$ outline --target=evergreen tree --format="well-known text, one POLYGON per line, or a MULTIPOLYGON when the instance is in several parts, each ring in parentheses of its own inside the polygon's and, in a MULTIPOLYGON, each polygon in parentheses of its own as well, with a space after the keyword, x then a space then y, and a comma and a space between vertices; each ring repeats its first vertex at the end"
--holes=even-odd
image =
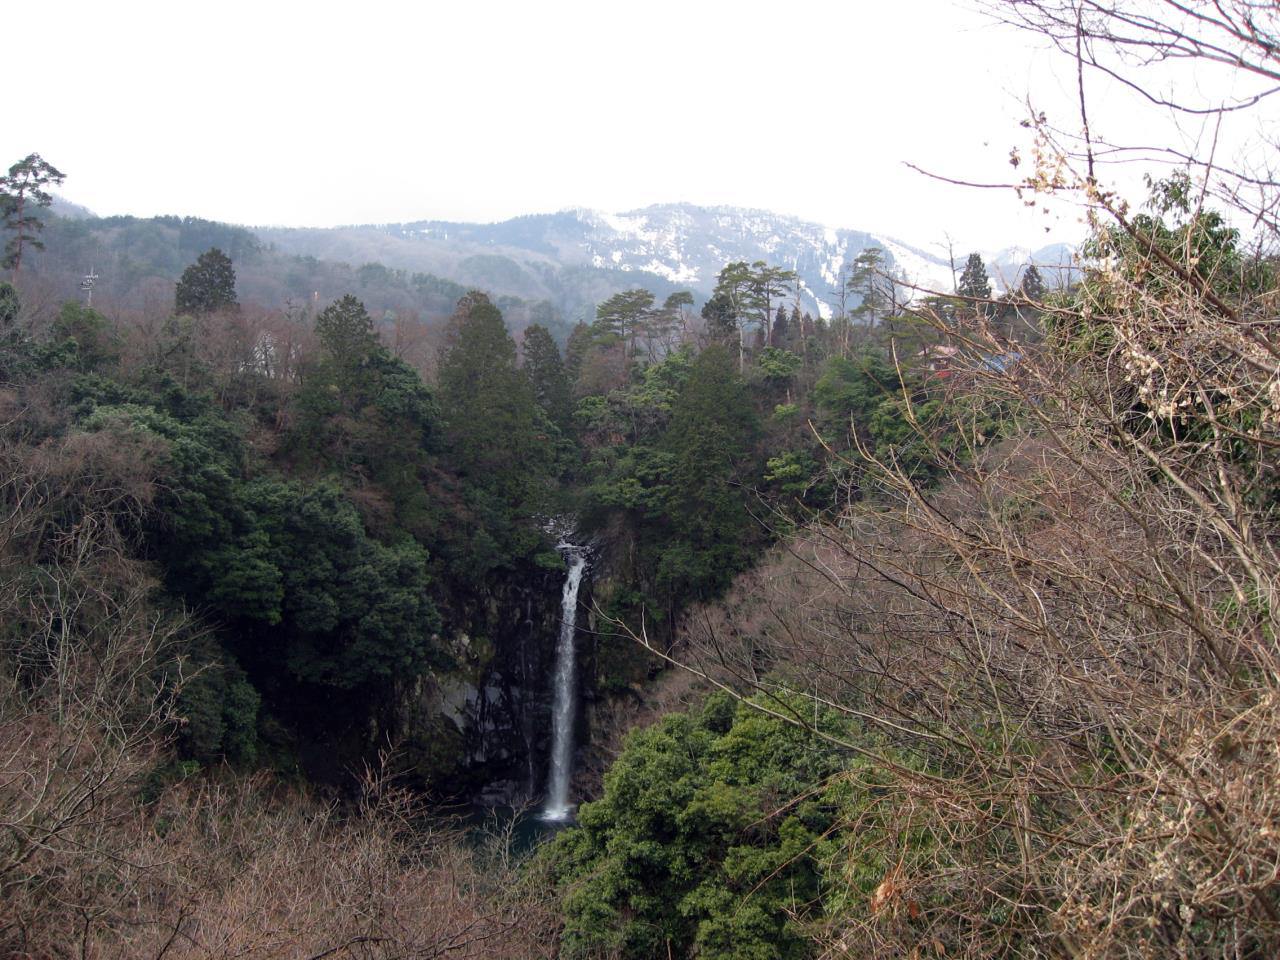
POLYGON ((425 513, 422 477, 427 467, 427 454, 438 446, 440 436, 439 411, 435 398, 414 369, 389 353, 376 336, 370 317, 361 302, 348 294, 326 307, 315 323, 321 356, 306 365, 300 389, 293 394, 294 418, 290 438, 297 458, 347 470, 358 469, 363 479, 378 483, 395 510, 402 529, 411 530, 425 513))
POLYGON ((738 365, 740 374, 745 370, 746 338, 746 329, 760 308, 762 302, 757 297, 758 287, 751 267, 744 260, 727 264, 720 272, 712 298, 704 308, 703 316, 708 320, 709 333, 723 339, 729 331, 736 332, 738 343, 738 365))
POLYGON ((439 365, 439 397, 453 464, 472 490, 470 501, 486 537, 493 539, 495 552, 475 559, 479 566, 503 564, 536 542, 537 537, 522 537, 516 521, 537 509, 535 501, 554 464, 554 450, 547 440, 530 381, 516 363, 516 345, 505 326, 501 313, 482 292, 474 291, 462 297, 451 319, 439 365))
POLYGON ((790 283, 796 279, 796 272, 782 268, 771 266, 762 260, 752 263, 751 274, 752 297, 757 313, 757 318, 766 343, 771 341, 771 324, 773 320, 773 303, 786 293, 790 283))
POLYGON ((1047 291, 1042 277, 1038 269, 1033 263, 1026 267, 1021 279, 1020 292, 1022 297, 1034 303, 1042 303, 1047 291))
POLYGON ((593 330, 599 343, 607 345, 620 344, 624 347, 624 355, 628 364, 635 354, 635 344, 637 335, 649 319, 655 299, 651 292, 638 288, 619 293, 598 305, 593 330))
POLYGON ((639 328, 644 341, 647 359, 650 364, 657 362, 666 353, 672 349, 681 336, 677 336, 677 331, 683 332, 684 327, 683 318, 685 301, 681 298, 688 297, 688 303, 692 302, 692 296, 686 292, 670 295, 660 308, 650 310, 642 317, 639 328))
POLYGON ((0 178, 0 214, 5 228, 15 234, 6 244, 0 264, 13 270, 15 274, 19 273, 25 248, 43 249, 45 245, 33 235, 43 228, 43 222, 35 216, 33 208, 49 207, 53 199, 44 187, 63 184, 65 175, 42 159, 39 154, 33 153, 10 167, 6 176, 0 178))
POLYGON ((736 334, 737 327, 731 298, 723 290, 718 290, 704 304, 701 310, 701 314, 707 334, 715 340, 727 341, 736 334))
MULTIPOLYGON (((989 300, 992 292, 990 281, 983 260, 977 252, 970 254, 965 267, 961 275, 957 289, 958 296, 972 300, 979 301, 989 300)), ((981 309, 981 304, 974 305, 981 309)))
POLYGON ((734 368, 731 356, 724 346, 714 344, 700 353, 672 410, 671 423, 663 439, 664 450, 671 455, 669 516, 672 524, 671 541, 663 556, 659 577, 678 595, 709 596, 723 589, 748 562, 748 545, 755 531, 742 484, 751 474, 752 446, 760 428, 745 384, 734 368))
POLYGON ((663 310, 672 316, 680 331, 682 342, 688 339, 688 318, 687 309, 693 305, 694 301, 693 295, 687 291, 678 291, 669 295, 664 302, 663 310))
POLYGON ((558 347, 547 328, 539 324, 535 324, 525 329, 523 337, 523 349, 524 369, 530 382, 535 400, 551 420, 564 434, 569 431, 572 421, 572 409, 569 383, 558 347))
POLYGON ((807 358, 808 348, 807 339, 804 333, 803 319, 797 302, 792 308, 789 318, 787 340, 782 346, 807 358))
POLYGON ((847 283, 849 291, 860 298, 860 304, 851 312, 862 319, 867 327, 872 327, 888 310, 891 302, 890 283, 884 275, 884 251, 876 247, 868 247, 854 259, 847 283))
POLYGON ((590 326, 584 321, 579 321, 571 331, 567 340, 566 347, 564 365, 566 377, 572 392, 576 392, 581 376, 585 360, 592 346, 592 336, 590 326))
POLYGON ((220 249, 214 247, 199 256, 196 262, 187 268, 178 282, 175 292, 175 309, 177 313, 198 316, 206 315, 220 310, 235 309, 238 305, 235 289, 236 277, 232 262, 220 249))
POLYGON ((13 285, 7 282, 0 282, 0 334, 4 334, 13 328, 17 320, 21 306, 20 300, 17 292, 13 285))
POLYGON ((788 321, 788 315, 784 305, 779 304, 774 320, 770 338, 770 345, 784 349, 787 345, 789 336, 788 321))
MULTIPOLYGON (((836 775, 849 761, 826 740, 786 722, 798 707, 772 692, 762 711, 715 693, 699 710, 665 715, 658 723, 633 733, 607 774, 597 800, 580 808, 579 829, 563 832, 555 842, 565 916, 560 956, 566 960, 607 957, 629 960, 694 956, 702 960, 808 960, 815 955, 809 935, 829 896, 848 896, 846 885, 824 883, 824 843, 852 802, 865 805, 883 773, 865 767, 853 783, 836 775), (775 797, 795 798, 779 806, 775 797)), ((850 736, 846 720, 808 704, 806 719, 830 736, 850 736)))
POLYGON ((341 363, 361 363, 380 345, 372 321, 363 303, 352 295, 348 294, 326 307, 318 316, 315 323, 315 330, 321 346, 331 360, 341 363))
POLYGON ((708 321, 708 330, 723 339, 725 331, 736 330, 739 348, 739 373, 745 370, 747 328, 755 328, 757 343, 768 344, 773 318, 773 306, 796 275, 793 271, 770 266, 762 260, 749 264, 744 261, 728 263, 719 273, 712 299, 704 308, 703 315, 708 321))
POLYGON ((86 372, 115 364, 119 358, 121 346, 119 332, 108 318, 94 310, 75 301, 67 301, 62 307, 51 328, 52 335, 65 344, 74 346, 74 359, 69 365, 86 372))
POLYGON ((348 293, 324 309, 315 320, 315 331, 325 355, 324 364, 328 377, 337 388, 344 401, 352 401, 361 390, 370 360, 381 348, 370 317, 361 301, 348 293))

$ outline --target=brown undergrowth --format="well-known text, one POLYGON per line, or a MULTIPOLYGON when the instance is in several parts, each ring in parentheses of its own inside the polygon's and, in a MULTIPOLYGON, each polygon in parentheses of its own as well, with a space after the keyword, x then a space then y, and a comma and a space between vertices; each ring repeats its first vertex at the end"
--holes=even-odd
MULTIPOLYGON (((134 433, 67 434, 60 439, 27 440, 18 427, 28 420, 14 419, 0 441, 0 873, 0 955, 19 958, 212 957, 313 958, 552 957, 558 924, 543 891, 518 875, 504 849, 484 849, 456 828, 430 820, 412 796, 377 771, 366 775, 359 803, 335 804, 265 777, 215 771, 195 774, 175 762, 169 743, 182 721, 174 704, 192 669, 184 654, 201 627, 183 610, 156 605, 159 592, 147 566, 132 558, 131 542, 161 483, 153 450, 134 433)), ((11 397, 19 414, 36 401, 11 397)))
MULTIPOLYGON (((1280 656, 1276 641, 1277 579, 1273 391, 1280 372, 1257 328, 1211 315, 1194 289, 1172 294, 1112 276, 1105 279, 1108 297, 1134 297, 1116 320, 1058 326, 1042 347, 1024 348, 1018 364, 996 372, 985 359, 1010 347, 977 320, 965 329, 938 322, 939 331, 961 346, 969 369, 947 386, 956 409, 986 409, 986 417, 953 416, 945 428, 963 444, 932 447, 942 477, 934 486, 868 450, 849 462, 864 490, 838 518, 800 531, 772 561, 740 580, 727 601, 690 614, 679 660, 737 691, 800 695, 843 712, 868 732, 846 746, 894 771, 894 786, 876 813, 881 830, 850 820, 831 866, 832 901, 843 903, 817 935, 829 956, 1270 956, 1280 947, 1280 656), (851 865, 873 857, 896 865, 874 885, 838 890, 851 865)), ((939 424, 920 422, 917 435, 930 444, 939 424)))

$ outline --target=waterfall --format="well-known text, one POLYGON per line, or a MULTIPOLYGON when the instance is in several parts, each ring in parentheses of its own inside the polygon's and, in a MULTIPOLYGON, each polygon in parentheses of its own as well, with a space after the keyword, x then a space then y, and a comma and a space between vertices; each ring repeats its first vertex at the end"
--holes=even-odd
POLYGON ((584 548, 562 542, 560 549, 564 551, 569 566, 562 594, 562 613, 556 653, 554 689, 552 744, 547 795, 542 814, 543 820, 562 821, 570 817, 569 790, 574 748, 573 739, 576 704, 575 634, 579 586, 587 564, 584 548))

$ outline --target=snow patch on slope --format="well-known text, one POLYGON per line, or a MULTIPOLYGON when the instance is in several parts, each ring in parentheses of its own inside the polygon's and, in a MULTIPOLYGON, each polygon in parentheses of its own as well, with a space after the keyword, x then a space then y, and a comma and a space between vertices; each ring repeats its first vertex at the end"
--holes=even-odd
POLYGON ((905 291, 912 300, 932 294, 950 294, 953 289, 953 278, 950 265, 941 258, 933 256, 901 242, 890 238, 881 238, 880 242, 893 259, 895 268, 910 287, 905 291))
POLYGON ((669 264, 653 258, 649 263, 640 267, 639 269, 661 276, 675 284, 696 284, 699 279, 699 272, 694 268, 678 262, 674 265, 669 264))

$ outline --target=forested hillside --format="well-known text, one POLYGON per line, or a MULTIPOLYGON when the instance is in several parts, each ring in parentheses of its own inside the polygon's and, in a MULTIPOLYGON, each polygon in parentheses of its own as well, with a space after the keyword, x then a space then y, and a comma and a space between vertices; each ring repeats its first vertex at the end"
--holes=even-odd
MULTIPOLYGON (((550 327, 561 342, 568 328, 614 294, 643 286, 662 300, 674 292, 691 291, 700 305, 712 292, 719 271, 728 261, 766 262, 795 272, 795 300, 803 311, 828 319, 852 305, 847 289, 849 265, 864 251, 877 248, 885 275, 898 283, 897 298, 910 299, 913 286, 927 291, 952 292, 963 266, 931 241, 932 251, 861 231, 831 228, 766 211, 667 204, 618 216, 583 210, 520 217, 496 224, 436 222, 301 229, 233 226, 190 217, 100 217, 60 200, 47 218, 43 250, 30 250, 29 270, 46 278, 48 298, 55 299, 91 271, 97 275, 96 294, 102 306, 135 311, 164 301, 168 287, 196 254, 216 245, 237 260, 240 294, 245 303, 267 308, 287 303, 298 309, 321 306, 346 291, 356 290, 374 316, 430 320, 447 316, 457 298, 469 288, 483 289, 503 307, 516 333, 533 321, 550 327)), ((1034 250, 1012 247, 985 254, 989 275, 998 293, 1019 287, 1024 269, 1034 264, 1046 284, 1055 289, 1073 279, 1072 248, 1059 242, 1034 250)))
MULTIPOLYGON (((67 216, 57 216, 62 204, 42 218, 41 248, 26 251, 28 305, 50 311, 77 289, 86 273, 94 273, 93 296, 102 311, 134 318, 163 311, 171 299, 174 284, 200 253, 216 247, 236 262, 238 298, 255 311, 312 315, 346 292, 356 293, 378 323, 398 324, 401 341, 423 341, 427 330, 452 312, 454 303, 473 285, 423 272, 394 268, 376 260, 329 260, 284 253, 250 229, 189 217, 94 217, 86 212, 66 208, 67 216)), ((509 285, 486 283, 517 332, 535 321, 563 335, 569 324, 562 309, 547 299, 512 297, 509 285)))
MULTIPOLYGON (((92 755, 59 753, 42 780, 9 783, 26 831, 50 828, 74 847, 108 800, 159 811, 171 797, 238 785, 255 771, 354 803, 372 769, 435 804, 536 799, 546 769, 554 599, 565 567, 551 531, 569 521, 595 551, 590 605, 594 627, 578 681, 595 713, 641 698, 661 661, 626 636, 639 629, 662 651, 672 647, 683 610, 719 596, 776 538, 837 508, 833 455, 848 451, 847 418, 868 419, 862 440, 879 450, 905 429, 889 409, 933 377, 923 347, 940 335, 900 316, 866 265, 849 286, 862 306, 830 323, 799 311, 789 271, 763 264, 729 263, 701 311, 687 291, 660 300, 640 287, 609 298, 559 346, 547 326, 529 325, 516 343, 498 306, 478 290, 461 295, 434 341, 436 356, 416 367, 397 355, 399 323, 377 325, 360 299, 347 293, 314 313, 241 303, 238 255, 265 271, 274 262, 244 235, 208 226, 232 253, 212 247, 191 258, 163 309, 100 310, 70 299, 54 310, 41 298, 58 274, 16 247, 4 294, 6 655, 17 670, 6 715, 13 770, 33 762, 31 722, 70 697, 87 711, 48 735, 94 743, 92 755), (903 336, 915 343, 909 370, 894 370, 884 351, 903 336), (80 795, 81 778, 103 778, 102 794, 80 795), (66 802, 80 811, 64 825, 48 826, 66 802)), ((46 914, 70 852, 23 832, 11 866, 49 859, 14 936, 46 914)), ((53 168, 31 156, 10 177, 34 194, 53 168)), ((1036 310, 1024 295, 999 302, 992 315, 1011 327, 1036 310)), ((86 944, 123 936, 113 918, 85 932, 86 944)), ((579 727, 589 754, 600 739, 586 715, 579 727)), ((959 299, 934 305, 954 318, 970 309, 959 299)), ((174 220, 180 238, 203 225, 174 220)), ((137 842, 113 833, 104 844, 137 842)), ((972 282, 985 276, 975 255, 972 282)))

